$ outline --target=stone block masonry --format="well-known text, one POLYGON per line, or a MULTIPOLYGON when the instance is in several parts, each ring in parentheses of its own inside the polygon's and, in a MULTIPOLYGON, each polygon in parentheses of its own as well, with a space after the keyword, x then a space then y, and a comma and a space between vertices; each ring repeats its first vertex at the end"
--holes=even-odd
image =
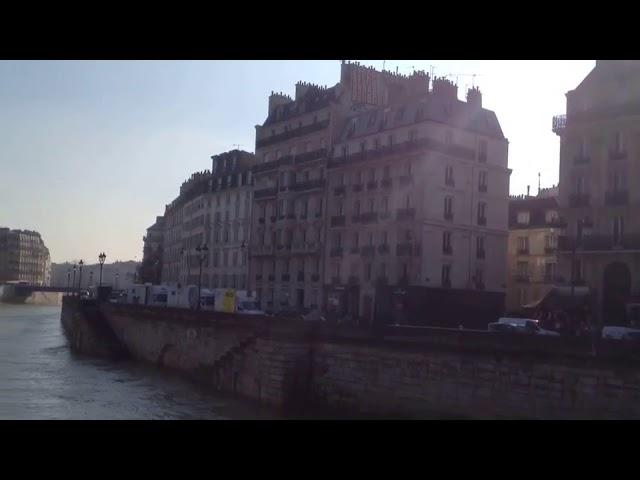
POLYGON ((393 331, 374 338, 369 332, 263 317, 240 316, 128 305, 103 304, 98 307, 75 299, 64 302, 62 320, 74 348, 82 348, 84 352, 104 353, 106 345, 124 350, 134 358, 180 371, 225 391, 291 411, 315 411, 343 413, 355 416, 410 418, 539 418, 549 419, 610 418, 640 418, 640 362, 628 352, 620 359, 620 345, 602 344, 593 358, 589 340, 572 340, 566 343, 539 338, 515 339, 478 332, 463 332, 428 329, 429 335, 400 337, 393 331), (94 318, 92 329, 85 326, 89 317, 94 318), (94 327, 102 320, 102 330, 94 327))

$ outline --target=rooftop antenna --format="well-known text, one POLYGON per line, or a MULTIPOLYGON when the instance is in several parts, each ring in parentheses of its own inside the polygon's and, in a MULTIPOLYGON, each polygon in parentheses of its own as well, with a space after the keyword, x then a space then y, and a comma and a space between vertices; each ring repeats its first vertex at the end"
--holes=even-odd
POLYGON ((538 194, 540 194, 541 188, 541 174, 539 171, 538 176, 538 181, 539 179, 538 186, 538 194))
POLYGON ((386 60, 383 60, 383 64, 382 68, 383 72, 385 70, 386 60))
POLYGON ((235 148, 239 150, 239 147, 243 145, 240 144, 232 144, 232 146, 237 147, 235 148))

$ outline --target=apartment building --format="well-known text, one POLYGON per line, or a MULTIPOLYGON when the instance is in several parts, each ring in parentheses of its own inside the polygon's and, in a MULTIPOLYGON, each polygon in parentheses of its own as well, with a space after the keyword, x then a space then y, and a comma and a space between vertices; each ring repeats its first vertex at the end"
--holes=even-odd
POLYGON ((564 221, 560 218, 557 197, 558 187, 553 187, 539 192, 537 196, 524 195, 511 197, 509 204, 509 238, 507 254, 508 258, 506 309, 510 312, 519 311, 522 306, 538 301, 548 293, 554 285, 565 281, 558 272, 557 261, 557 250, 558 238, 564 234, 564 221))
POLYGON ((140 268, 138 273, 140 282, 144 283, 148 282, 156 284, 160 283, 161 279, 162 257, 164 222, 164 216, 157 216, 154 224, 147 229, 147 233, 143 238, 143 257, 140 268))
POLYGON ((588 286, 597 299, 594 317, 604 324, 625 324, 627 320, 626 309, 633 295, 640 292, 640 164, 638 160, 640 152, 640 62, 624 60, 597 61, 595 67, 577 87, 566 94, 567 100, 566 114, 553 117, 553 130, 560 138, 560 169, 559 202, 561 214, 567 221, 567 233, 559 242, 559 268, 570 284, 588 286))
POLYGON ((247 288, 248 250, 249 227, 251 215, 253 178, 251 172, 255 158, 253 154, 238 149, 211 156, 213 169, 195 173, 180 187, 180 195, 165 209, 163 234, 162 281, 168 283, 197 285, 201 281, 204 288, 247 288))
POLYGON ((48 286, 51 280, 51 264, 49 251, 38 232, 26 230, 12 230, 8 228, 0 228, 0 283, 14 281, 26 282, 30 284, 48 286))
POLYGON ((366 323, 373 319, 378 289, 388 296, 394 289, 376 287, 420 287, 427 290, 455 290, 460 299, 470 290, 499 294, 503 305, 505 288, 509 176, 507 165, 507 143, 495 114, 483 107, 479 89, 468 90, 466 103, 457 99, 457 86, 444 79, 435 79, 431 88, 428 74, 417 73, 382 106, 350 116, 345 123, 328 165, 328 234, 324 282, 327 290, 327 306, 339 313, 363 318, 366 323))

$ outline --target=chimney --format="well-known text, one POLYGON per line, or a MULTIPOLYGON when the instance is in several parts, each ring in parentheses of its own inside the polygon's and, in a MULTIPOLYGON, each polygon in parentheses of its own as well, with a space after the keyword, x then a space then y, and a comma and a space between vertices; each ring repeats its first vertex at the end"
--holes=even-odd
POLYGON ((475 110, 480 110, 482 107, 482 95, 478 87, 473 87, 468 89, 466 97, 468 106, 471 106, 475 110))
POLYGON ((530 187, 531 186, 527 185, 527 197, 531 196, 530 195, 530 187))

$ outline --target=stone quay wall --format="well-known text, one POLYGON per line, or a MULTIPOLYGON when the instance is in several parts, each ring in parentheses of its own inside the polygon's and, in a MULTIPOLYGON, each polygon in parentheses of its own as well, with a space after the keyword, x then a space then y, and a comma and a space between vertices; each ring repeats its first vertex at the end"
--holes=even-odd
MULTIPOLYGON (((571 339, 497 335, 479 331, 454 331, 442 329, 388 328, 374 335, 368 331, 264 317, 242 316, 130 305, 99 304, 100 318, 130 357, 180 371, 220 389, 274 406, 303 411, 322 411, 379 417, 412 418, 522 418, 561 419, 596 418, 615 419, 640 418, 640 359, 632 347, 610 342, 593 342, 587 338, 571 339)), ((75 298, 63 310, 63 322, 70 331, 84 328, 81 321, 69 322, 70 311, 84 311, 87 307, 75 298)), ((85 350, 99 343, 84 341, 85 350)))

